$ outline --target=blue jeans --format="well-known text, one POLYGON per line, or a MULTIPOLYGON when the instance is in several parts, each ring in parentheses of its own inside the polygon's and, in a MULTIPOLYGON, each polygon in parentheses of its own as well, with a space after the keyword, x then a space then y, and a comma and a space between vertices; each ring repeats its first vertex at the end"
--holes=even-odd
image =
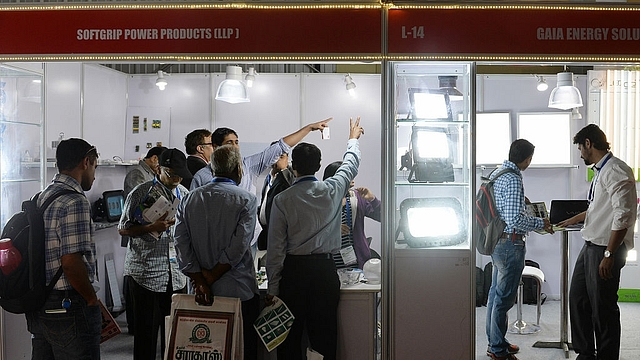
POLYGON ((28 329, 32 336, 32 359, 45 360, 100 360, 100 336, 102 328, 102 318, 100 306, 88 306, 83 297, 73 290, 67 292, 54 290, 48 298, 43 308, 39 311, 27 313, 26 316, 28 329), (44 309, 61 309, 62 300, 66 297, 71 300, 71 308, 65 313, 46 313, 44 309))
POLYGON ((506 356, 508 353, 508 348, 509 344, 505 337, 508 325, 508 320, 507 313, 513 306, 517 295, 517 291, 525 264, 525 259, 526 249, 524 239, 508 239, 500 239, 491 257, 493 262, 492 282, 488 297, 487 308, 486 332, 491 352, 498 356, 506 356))

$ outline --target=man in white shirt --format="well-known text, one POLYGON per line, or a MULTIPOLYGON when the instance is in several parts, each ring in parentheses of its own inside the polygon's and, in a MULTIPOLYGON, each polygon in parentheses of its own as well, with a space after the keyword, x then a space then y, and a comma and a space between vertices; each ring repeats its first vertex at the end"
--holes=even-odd
POLYGON ((637 198, 634 175, 630 167, 612 154, 604 132, 596 124, 589 124, 574 135, 573 142, 577 146, 586 165, 593 164, 594 174, 588 195, 590 203, 586 211, 560 223, 560 227, 584 221, 584 227, 581 232, 585 243, 577 259, 570 287, 569 301, 573 350, 578 354, 577 360, 594 360, 598 359, 617 360, 619 356, 621 329, 619 308, 617 304, 621 270, 626 262, 627 251, 634 247, 634 228, 637 212, 636 206, 637 198))

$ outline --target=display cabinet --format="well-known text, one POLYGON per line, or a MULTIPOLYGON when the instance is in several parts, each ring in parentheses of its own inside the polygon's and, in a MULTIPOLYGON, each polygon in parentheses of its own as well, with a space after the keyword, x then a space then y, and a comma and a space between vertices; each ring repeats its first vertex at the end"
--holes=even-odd
MULTIPOLYGON (((43 146, 44 142, 42 96, 42 75, 2 64, 0 64, 0 224, 0 231, 12 215, 20 210, 23 201, 42 189, 45 175, 43 146)), ((29 334, 26 329, 25 317, 0 310, 0 332, 3 338, 0 356, 7 358, 26 358, 30 355, 29 334), (26 339, 23 343, 15 339, 26 339)))
POLYGON ((394 209, 388 209, 389 223, 395 227, 388 247, 392 260, 390 264, 390 299, 391 305, 390 330, 392 358, 401 359, 412 358, 418 353, 430 358, 472 358, 474 323, 471 276, 473 267, 471 239, 471 225, 475 168, 472 155, 474 106, 470 93, 474 86, 473 63, 407 62, 389 62, 388 79, 390 129, 387 140, 393 155, 388 160, 388 200, 394 209))

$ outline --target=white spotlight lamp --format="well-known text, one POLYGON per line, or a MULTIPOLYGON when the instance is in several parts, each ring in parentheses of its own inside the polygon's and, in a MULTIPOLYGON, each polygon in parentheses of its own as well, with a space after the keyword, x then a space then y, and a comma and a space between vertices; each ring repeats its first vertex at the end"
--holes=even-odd
POLYGON ((164 77, 164 73, 161 69, 157 72, 158 76, 155 85, 160 89, 158 90, 164 91, 168 83, 164 77))
POLYGON ((356 95, 355 92, 356 85, 351 76, 349 75, 351 74, 346 74, 344 80, 346 84, 346 88, 349 93, 349 95, 354 96, 356 95))
POLYGON ((255 77, 257 74, 257 73, 254 68, 255 67, 249 67, 247 75, 245 77, 245 81, 248 88, 252 88, 253 84, 254 80, 255 82, 255 77))
POLYGON ((548 89, 548 85, 545 79, 541 76, 537 76, 538 80, 537 81, 537 90, 541 92, 545 91, 548 89))
POLYGON ((249 98, 247 86, 242 80, 242 68, 238 66, 226 66, 226 79, 222 81, 218 88, 215 99, 221 101, 233 104, 249 102, 249 98))
POLYGON ((582 117, 581 112, 580 114, 578 107, 572 109, 572 111, 571 116, 573 120, 578 120, 582 119, 582 117))
POLYGON ((563 110, 567 110, 583 106, 582 98, 580 92, 575 86, 573 73, 569 72, 562 72, 557 74, 557 86, 551 92, 548 105, 549 108, 554 108, 563 110))

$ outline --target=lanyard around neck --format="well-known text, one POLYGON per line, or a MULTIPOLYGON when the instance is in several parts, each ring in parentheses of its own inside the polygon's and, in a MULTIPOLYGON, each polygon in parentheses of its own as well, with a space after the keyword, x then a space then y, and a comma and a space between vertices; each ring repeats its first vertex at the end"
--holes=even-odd
POLYGON ((237 183, 233 180, 228 178, 220 177, 215 177, 210 181, 213 183, 224 183, 222 182, 231 183, 237 186, 237 183))
POLYGON ((599 177, 601 171, 612 156, 612 154, 608 153, 604 160, 599 168, 598 167, 594 165, 593 167, 596 171, 593 179, 591 183, 588 195, 588 200, 590 204, 594 199, 596 182, 597 184, 599 177))

